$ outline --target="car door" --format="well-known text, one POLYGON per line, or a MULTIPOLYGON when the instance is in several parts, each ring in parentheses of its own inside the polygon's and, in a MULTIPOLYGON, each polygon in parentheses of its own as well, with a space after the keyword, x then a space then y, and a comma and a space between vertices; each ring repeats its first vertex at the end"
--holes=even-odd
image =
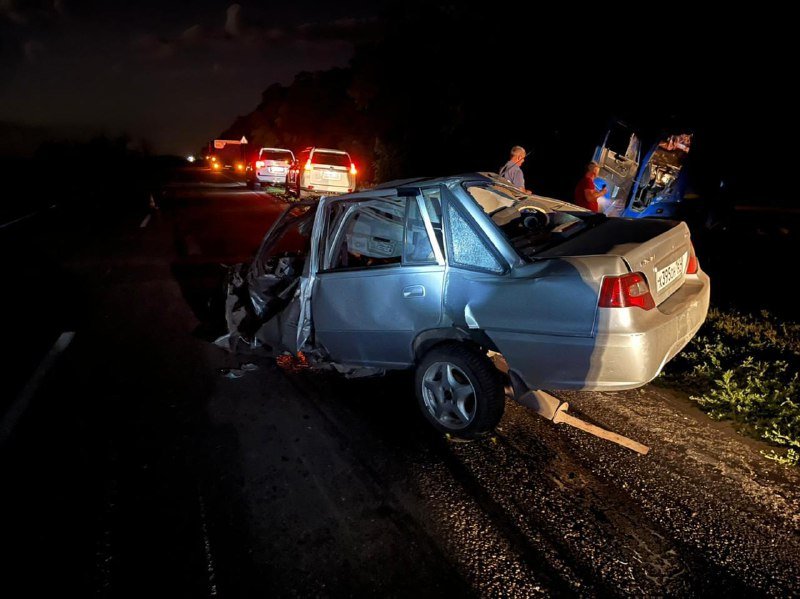
POLYGON ((318 273, 312 301, 312 314, 317 345, 323 346, 334 362, 401 369, 414 363, 412 343, 419 332, 439 325, 442 317, 442 290, 445 267, 442 255, 420 197, 412 195, 407 197, 385 197, 331 202, 328 209, 322 267, 318 273))
POLYGON ((608 188, 606 193, 599 201, 600 210, 610 216, 620 216, 626 208, 638 170, 640 162, 640 140, 634 131, 622 123, 615 122, 608 130, 602 144, 596 148, 593 159, 600 167, 600 172, 595 182, 599 190, 604 182, 608 188))

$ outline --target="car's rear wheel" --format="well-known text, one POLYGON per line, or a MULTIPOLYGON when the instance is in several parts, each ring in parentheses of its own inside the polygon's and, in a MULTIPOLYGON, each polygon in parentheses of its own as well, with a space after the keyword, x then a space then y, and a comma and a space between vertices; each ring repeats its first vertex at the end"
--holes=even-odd
POLYGON ((435 347, 424 356, 416 368, 415 384, 418 403, 426 419, 439 431, 465 438, 475 438, 492 431, 502 417, 505 405, 504 387, 501 375, 486 355, 462 343, 447 343, 435 347))

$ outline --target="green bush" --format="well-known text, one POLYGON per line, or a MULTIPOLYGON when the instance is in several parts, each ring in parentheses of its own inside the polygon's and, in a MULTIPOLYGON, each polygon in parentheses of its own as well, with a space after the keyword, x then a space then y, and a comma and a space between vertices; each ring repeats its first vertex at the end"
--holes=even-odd
POLYGON ((665 368, 663 380, 688 392, 694 401, 714 419, 732 419, 763 439, 781 448, 764 453, 766 457, 787 465, 798 465, 800 461, 800 388, 800 324, 782 322, 764 311, 757 316, 712 309, 704 326, 683 352, 665 368))

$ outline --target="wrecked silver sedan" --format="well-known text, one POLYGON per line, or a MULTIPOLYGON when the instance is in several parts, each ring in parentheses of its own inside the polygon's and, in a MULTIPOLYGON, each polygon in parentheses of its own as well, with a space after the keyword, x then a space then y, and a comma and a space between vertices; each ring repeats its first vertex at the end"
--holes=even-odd
POLYGON ((273 356, 301 354, 311 367, 333 369, 347 376, 371 376, 395 369, 415 369, 416 394, 423 413, 436 428, 459 436, 471 438, 493 429, 504 410, 504 388, 510 384, 517 398, 540 389, 620 390, 638 387, 653 379, 690 340, 705 319, 709 301, 709 279, 700 268, 684 222, 608 218, 561 201, 523 194, 494 174, 469 174, 454 177, 393 182, 367 191, 290 205, 269 231, 252 263, 235 267, 229 276, 226 315, 229 332, 221 341, 232 350, 256 349, 273 356))

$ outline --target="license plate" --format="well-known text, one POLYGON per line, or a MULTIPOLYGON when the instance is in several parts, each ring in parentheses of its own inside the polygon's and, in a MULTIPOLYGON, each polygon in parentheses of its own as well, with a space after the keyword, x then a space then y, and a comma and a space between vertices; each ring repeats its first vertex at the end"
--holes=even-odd
POLYGON ((278 173, 282 174, 285 173, 286 169, 285 167, 269 167, 269 169, 268 169, 270 173, 278 173))
POLYGON ((659 293, 675 281, 684 275, 686 267, 688 253, 685 253, 675 261, 664 268, 656 270, 656 291, 659 293))
POLYGON ((337 179, 337 181, 340 177, 340 175, 338 172, 334 171, 323 171, 323 178, 328 179, 337 179))

